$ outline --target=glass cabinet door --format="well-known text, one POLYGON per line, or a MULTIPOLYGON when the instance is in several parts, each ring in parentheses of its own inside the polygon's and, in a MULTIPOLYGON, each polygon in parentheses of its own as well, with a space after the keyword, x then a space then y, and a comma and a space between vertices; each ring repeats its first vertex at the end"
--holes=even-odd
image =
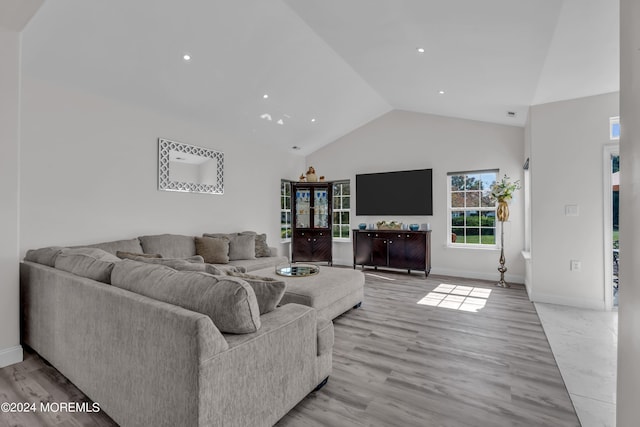
POLYGON ((310 218, 311 220, 310 211, 310 202, 311 192, 309 188, 300 188, 296 190, 295 198, 296 214, 296 228, 306 228, 310 227, 310 218))
POLYGON ((320 188, 314 190, 314 228, 327 228, 329 224, 329 209, 328 192, 327 188, 320 188))

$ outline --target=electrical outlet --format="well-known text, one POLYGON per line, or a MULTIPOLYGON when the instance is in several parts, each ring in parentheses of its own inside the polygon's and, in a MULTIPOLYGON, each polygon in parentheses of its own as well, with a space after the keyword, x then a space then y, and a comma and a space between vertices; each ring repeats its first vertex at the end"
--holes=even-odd
POLYGON ((570 270, 576 272, 582 271, 581 270, 581 261, 577 260, 571 260, 570 263, 570 270))

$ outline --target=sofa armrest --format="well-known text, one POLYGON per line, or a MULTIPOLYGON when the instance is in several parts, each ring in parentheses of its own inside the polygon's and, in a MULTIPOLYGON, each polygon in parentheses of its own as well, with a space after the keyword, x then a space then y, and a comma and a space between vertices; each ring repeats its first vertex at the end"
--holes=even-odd
POLYGON ((201 422, 205 425, 216 424, 227 426, 272 426, 311 391, 316 387, 318 373, 317 352, 316 311, 312 308, 296 304, 287 304, 261 316, 262 327, 256 333, 240 335, 225 335, 230 348, 203 363, 201 384, 208 388, 201 391, 201 422))

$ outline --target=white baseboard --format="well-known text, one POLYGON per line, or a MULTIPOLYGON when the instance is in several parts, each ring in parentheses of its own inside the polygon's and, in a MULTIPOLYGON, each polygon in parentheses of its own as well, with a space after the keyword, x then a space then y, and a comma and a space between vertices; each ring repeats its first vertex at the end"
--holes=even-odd
POLYGON ((23 350, 21 346, 16 346, 9 348, 0 350, 0 368, 2 368, 13 364, 18 363, 23 361, 23 350))
POLYGON ((602 311, 606 310, 605 302, 596 300, 572 297, 568 297, 550 294, 536 292, 532 289, 530 296, 530 300, 535 303, 545 303, 568 306, 602 311))
MULTIPOLYGON (((431 274, 440 275, 459 277, 483 280, 492 280, 497 282, 499 279, 499 273, 497 272, 493 273, 460 270, 456 269, 436 268, 431 268, 431 274)), ((524 284, 524 276, 510 274, 506 273, 505 276, 505 282, 513 284, 524 284)))

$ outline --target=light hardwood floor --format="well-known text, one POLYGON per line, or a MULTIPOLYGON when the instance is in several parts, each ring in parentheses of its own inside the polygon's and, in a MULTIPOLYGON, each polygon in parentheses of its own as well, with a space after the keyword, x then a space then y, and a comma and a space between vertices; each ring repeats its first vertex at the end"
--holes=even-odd
MULTIPOLYGON (((421 275, 367 270, 364 303, 360 309, 352 310, 334 320, 335 338, 333 372, 327 385, 318 392, 310 394, 279 422, 279 426, 570 426, 580 425, 534 307, 528 300, 524 289, 518 286, 508 289, 497 288, 490 282, 432 275, 426 279, 421 275)), ((36 354, 30 353, 24 362, 0 370, 0 401, 46 400, 51 401, 85 401, 86 397, 53 368, 45 364, 36 354)), ((104 415, 75 413, 64 416, 26 416, 0 414, 0 426, 110 426, 116 424, 104 415)))

